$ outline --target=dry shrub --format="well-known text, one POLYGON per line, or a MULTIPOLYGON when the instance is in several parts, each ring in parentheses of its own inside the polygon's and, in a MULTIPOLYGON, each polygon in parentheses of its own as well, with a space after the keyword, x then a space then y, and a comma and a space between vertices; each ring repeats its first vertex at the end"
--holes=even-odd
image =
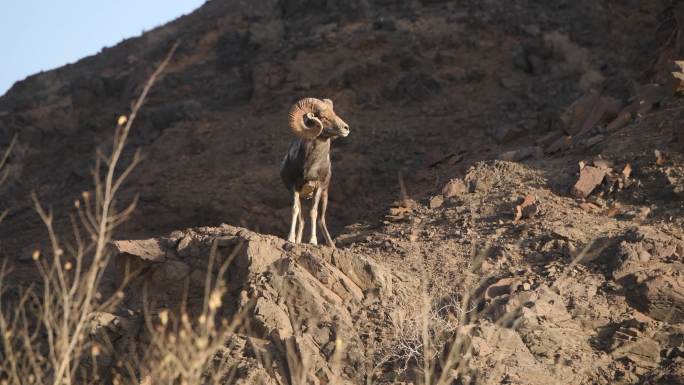
MULTIPOLYGON (((124 363, 125 369, 115 375, 114 384, 136 383, 143 384, 212 384, 231 383, 235 375, 235 367, 218 358, 229 340, 234 334, 245 315, 237 314, 229 320, 225 318, 219 319, 219 312, 223 304, 223 298, 227 291, 225 272, 243 246, 239 243, 219 267, 215 277, 212 276, 213 266, 216 260, 217 250, 216 240, 211 250, 207 272, 201 313, 193 317, 186 309, 184 300, 179 315, 166 309, 162 309, 154 314, 146 305, 145 312, 145 324, 149 341, 142 351, 142 355, 138 358, 128 357, 128 362, 124 363)), ((146 292, 144 293, 144 303, 148 304, 146 292)))
POLYGON ((445 344, 453 339, 458 329, 458 322, 461 306, 457 297, 453 296, 440 304, 431 303, 426 307, 421 304, 417 306, 397 306, 390 311, 389 320, 392 327, 390 339, 380 346, 377 352, 382 365, 391 364, 398 373, 404 373, 408 370, 414 368, 423 373, 425 361, 431 362, 437 359, 439 352, 443 350, 445 344), (424 334, 427 330, 427 338, 424 334))
MULTIPOLYGON (((104 348, 90 337, 93 319, 100 312, 111 310, 122 297, 122 287, 106 299, 99 290, 112 255, 109 246, 113 231, 130 216, 136 205, 136 199, 121 210, 117 210, 115 197, 125 180, 141 159, 137 151, 129 164, 119 172, 117 171, 131 127, 151 88, 171 59, 176 49, 176 44, 148 80, 140 96, 132 106, 131 113, 118 119, 111 148, 106 154, 98 149, 95 166, 93 170, 94 190, 84 192, 79 200, 75 201, 76 212, 71 217, 73 239, 65 240, 58 237, 54 227, 52 211, 43 207, 36 195, 32 195, 36 210, 47 229, 50 245, 49 250, 35 250, 33 256, 40 279, 29 287, 17 288, 7 286, 7 278, 11 271, 4 264, 0 278, 0 292, 2 296, 0 303, 0 380, 6 384, 47 384, 102 383, 98 367, 98 357, 104 348)), ((0 166, 5 164, 9 151, 6 151, 0 166)))

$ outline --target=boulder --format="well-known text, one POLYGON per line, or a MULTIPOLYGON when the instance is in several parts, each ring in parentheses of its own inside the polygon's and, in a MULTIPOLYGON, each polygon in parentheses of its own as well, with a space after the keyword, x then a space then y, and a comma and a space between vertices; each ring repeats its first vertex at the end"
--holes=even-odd
POLYGON ((502 383, 522 385, 530 385, 555 384, 559 383, 544 366, 538 363, 528 349, 518 333, 515 330, 485 322, 473 329, 471 338, 473 359, 470 366, 478 371, 478 383, 487 384, 498 384, 502 383))
POLYGON ((594 190, 597 187, 602 183, 606 175, 607 171, 606 169, 592 166, 585 166, 580 171, 580 176, 578 180, 571 190, 572 195, 579 198, 587 198, 594 190))
POLYGON ((573 136, 580 136, 585 134, 598 125, 602 125, 607 124, 617 117, 621 104, 619 101, 611 97, 601 95, 596 91, 591 90, 584 95, 567 108, 565 112, 561 115, 561 120, 565 127, 567 134, 573 136))
POLYGON ((442 192, 442 196, 447 199, 467 193, 467 188, 463 180, 459 179, 452 179, 443 187, 442 192))
POLYGON ((507 124, 499 127, 494 131, 494 138, 498 143, 503 144, 509 143, 514 141, 524 135, 525 131, 524 128, 511 124, 507 124))
POLYGON ((628 298, 633 305, 642 312, 659 321, 674 323, 679 323, 684 322, 684 277, 680 275, 684 270, 681 266, 678 273, 669 272, 662 270, 657 270, 650 272, 648 277, 637 283, 636 289, 628 294, 628 298))
POLYGON ((435 209, 440 207, 442 206, 444 201, 444 197, 440 194, 438 194, 429 199, 429 206, 431 209, 435 209))

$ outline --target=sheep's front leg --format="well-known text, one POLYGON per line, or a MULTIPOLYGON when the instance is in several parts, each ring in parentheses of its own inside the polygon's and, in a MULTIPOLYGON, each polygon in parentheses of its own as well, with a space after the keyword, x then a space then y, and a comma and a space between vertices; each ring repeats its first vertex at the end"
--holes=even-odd
POLYGON ((311 223, 311 234, 310 243, 317 246, 317 238, 316 231, 317 225, 318 205, 321 197, 322 191, 320 187, 316 189, 314 198, 310 213, 311 223))
POLYGON ((295 242, 296 238, 295 239, 296 233, 297 221, 300 216, 301 208, 299 192, 295 191, 293 195, 294 201, 293 200, 292 219, 291 226, 288 238, 288 242, 295 242))

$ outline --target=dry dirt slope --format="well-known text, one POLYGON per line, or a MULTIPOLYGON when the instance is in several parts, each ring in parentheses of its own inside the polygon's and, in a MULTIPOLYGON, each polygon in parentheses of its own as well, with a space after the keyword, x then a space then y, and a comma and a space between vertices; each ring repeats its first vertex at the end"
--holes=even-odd
MULTIPOLYGON (((226 318, 245 310, 249 321, 228 346, 221 359, 237 368, 243 382, 289 383, 292 373, 285 352, 293 344, 301 356, 313 357, 308 381, 378 382, 421 381, 421 363, 411 353, 421 343, 416 333, 423 296, 429 297, 431 337, 448 350, 457 331, 470 343, 472 360, 461 374, 461 383, 568 384, 683 384, 684 305, 682 203, 684 184, 679 134, 681 101, 657 87, 652 97, 640 84, 666 80, 665 60, 679 57, 676 18, 667 2, 526 1, 494 2, 446 1, 403 2, 380 0, 367 2, 261 1, 245 4, 211 1, 193 14, 71 66, 28 78, 0 99, 0 123, 4 140, 18 131, 20 147, 11 160, 12 179, 0 193, 12 213, 0 230, 6 259, 15 261, 42 236, 26 196, 31 188, 62 212, 87 185, 93 146, 109 139, 111 122, 125 108, 148 71, 175 39, 183 41, 173 66, 154 91, 130 145, 142 148, 147 158, 131 180, 124 195, 141 194, 141 207, 119 237, 150 241, 119 241, 120 260, 151 265, 143 279, 155 285, 152 309, 175 306, 185 278, 198 290, 210 246, 216 238, 225 250, 244 245, 227 276, 232 288, 222 310, 226 318), (282 235, 290 201, 277 181, 277 164, 288 142, 282 118, 290 103, 303 95, 329 96, 354 130, 348 140, 336 143, 332 215, 341 250, 287 244, 281 239, 229 226, 171 230, 227 222, 282 235), (578 176, 578 161, 621 172, 630 163, 629 188, 593 194, 586 203, 569 193, 578 176), (597 120, 580 111, 569 115, 560 113, 591 88, 610 98, 597 120), (634 99, 647 99, 636 122, 608 131, 609 122, 634 99), (536 196, 537 214, 514 224, 514 210, 521 197, 536 196), (401 169, 412 200, 391 206, 398 197, 397 174, 401 169), (274 363, 266 366, 254 351, 262 349, 272 354, 274 363), (475 297, 464 310, 457 301, 468 292, 475 297), (655 148, 666 156, 656 165, 655 148)), ((127 342, 141 340, 141 290, 133 284, 117 317, 130 329, 110 328, 125 351, 127 342)), ((435 363, 446 354, 436 350, 435 363)))

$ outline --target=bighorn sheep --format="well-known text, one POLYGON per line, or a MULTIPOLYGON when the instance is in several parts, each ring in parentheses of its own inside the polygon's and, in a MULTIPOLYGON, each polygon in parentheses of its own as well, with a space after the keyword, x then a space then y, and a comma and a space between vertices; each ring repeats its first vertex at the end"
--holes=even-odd
POLYGON ((325 218, 328 200, 328 192, 331 176, 330 147, 332 138, 345 137, 350 133, 349 126, 333 111, 333 102, 328 99, 304 98, 293 105, 289 113, 289 126, 293 133, 297 136, 291 143, 281 166, 281 177, 285 185, 293 194, 292 220, 289 235, 287 241, 301 243, 304 227, 304 222, 300 198, 313 199, 310 215, 311 221, 311 233, 310 244, 317 244, 316 227, 319 201, 321 205, 319 225, 328 246, 335 247, 326 225, 325 218))

